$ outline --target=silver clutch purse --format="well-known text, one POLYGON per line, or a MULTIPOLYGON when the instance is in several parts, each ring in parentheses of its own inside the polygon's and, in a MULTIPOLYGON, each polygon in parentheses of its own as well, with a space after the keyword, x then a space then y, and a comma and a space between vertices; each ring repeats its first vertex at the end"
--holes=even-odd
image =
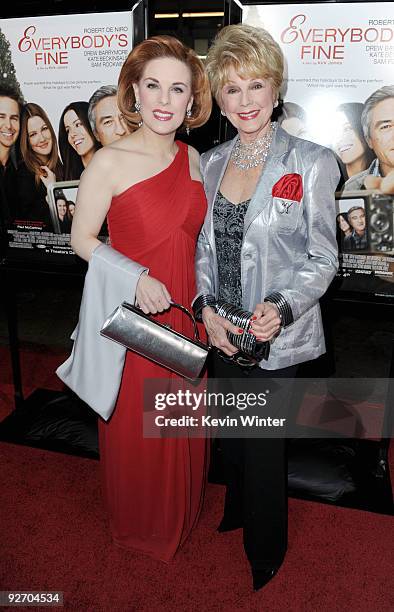
POLYGON ((173 302, 171 306, 178 308, 190 317, 194 326, 194 340, 174 330, 169 326, 161 324, 146 314, 140 309, 124 301, 106 320, 100 332, 102 336, 110 339, 174 372, 190 380, 197 380, 204 366, 210 347, 200 342, 196 322, 192 314, 184 307, 173 302))

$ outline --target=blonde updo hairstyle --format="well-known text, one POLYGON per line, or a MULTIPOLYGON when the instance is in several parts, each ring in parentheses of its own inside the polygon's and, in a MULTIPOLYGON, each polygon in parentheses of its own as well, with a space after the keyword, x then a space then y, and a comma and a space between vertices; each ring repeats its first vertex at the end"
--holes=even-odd
POLYGON ((162 35, 149 38, 141 42, 131 51, 123 65, 120 74, 118 84, 118 106, 132 132, 136 129, 141 119, 139 113, 135 111, 135 97, 133 83, 138 83, 142 77, 146 65, 149 61, 160 58, 173 58, 186 64, 191 72, 191 88, 193 97, 192 114, 190 118, 186 117, 183 123, 183 127, 192 129, 202 126, 209 118, 212 106, 212 101, 208 78, 201 61, 195 52, 173 36, 162 35))
POLYGON ((283 81, 284 61, 282 52, 279 46, 265 29, 255 27, 244 24, 227 26, 220 30, 208 52, 205 64, 211 87, 212 93, 220 107, 222 107, 221 92, 223 87, 229 80, 229 71, 233 67, 240 78, 244 79, 257 78, 269 80, 277 99, 283 81))

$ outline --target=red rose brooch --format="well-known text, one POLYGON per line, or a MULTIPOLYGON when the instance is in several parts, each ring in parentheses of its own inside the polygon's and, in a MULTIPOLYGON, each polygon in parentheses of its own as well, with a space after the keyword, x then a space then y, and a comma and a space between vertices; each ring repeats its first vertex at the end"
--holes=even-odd
POLYGON ((278 201, 281 205, 281 209, 279 212, 282 214, 288 214, 291 206, 294 202, 300 203, 303 195, 302 177, 298 174, 295 173, 291 174, 287 174, 282 177, 275 184, 272 189, 272 195, 274 198, 278 198, 278 201))

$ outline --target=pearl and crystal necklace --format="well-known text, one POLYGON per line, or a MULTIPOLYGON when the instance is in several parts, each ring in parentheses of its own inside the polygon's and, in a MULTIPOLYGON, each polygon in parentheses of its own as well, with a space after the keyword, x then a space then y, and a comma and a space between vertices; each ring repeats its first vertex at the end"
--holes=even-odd
POLYGON ((238 136, 232 151, 231 156, 232 162, 239 170, 248 170, 257 167, 265 162, 268 155, 275 129, 277 124, 275 122, 271 122, 269 131, 261 138, 249 143, 241 143, 239 136, 238 136))

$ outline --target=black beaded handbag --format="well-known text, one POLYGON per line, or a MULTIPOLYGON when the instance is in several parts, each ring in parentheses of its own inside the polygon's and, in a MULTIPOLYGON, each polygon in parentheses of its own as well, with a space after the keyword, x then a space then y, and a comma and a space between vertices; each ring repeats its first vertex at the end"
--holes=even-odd
POLYGON ((270 351, 270 342, 257 340, 256 336, 250 332, 252 312, 243 309, 230 303, 218 300, 213 295, 200 295, 194 303, 193 307, 196 318, 200 317, 202 309, 207 305, 214 309, 216 313, 230 321, 234 325, 243 330, 243 334, 235 334, 227 332, 228 339, 232 345, 238 349, 238 353, 230 357, 218 350, 218 354, 226 361, 234 362, 243 367, 252 367, 258 364, 262 360, 268 360, 270 351))

